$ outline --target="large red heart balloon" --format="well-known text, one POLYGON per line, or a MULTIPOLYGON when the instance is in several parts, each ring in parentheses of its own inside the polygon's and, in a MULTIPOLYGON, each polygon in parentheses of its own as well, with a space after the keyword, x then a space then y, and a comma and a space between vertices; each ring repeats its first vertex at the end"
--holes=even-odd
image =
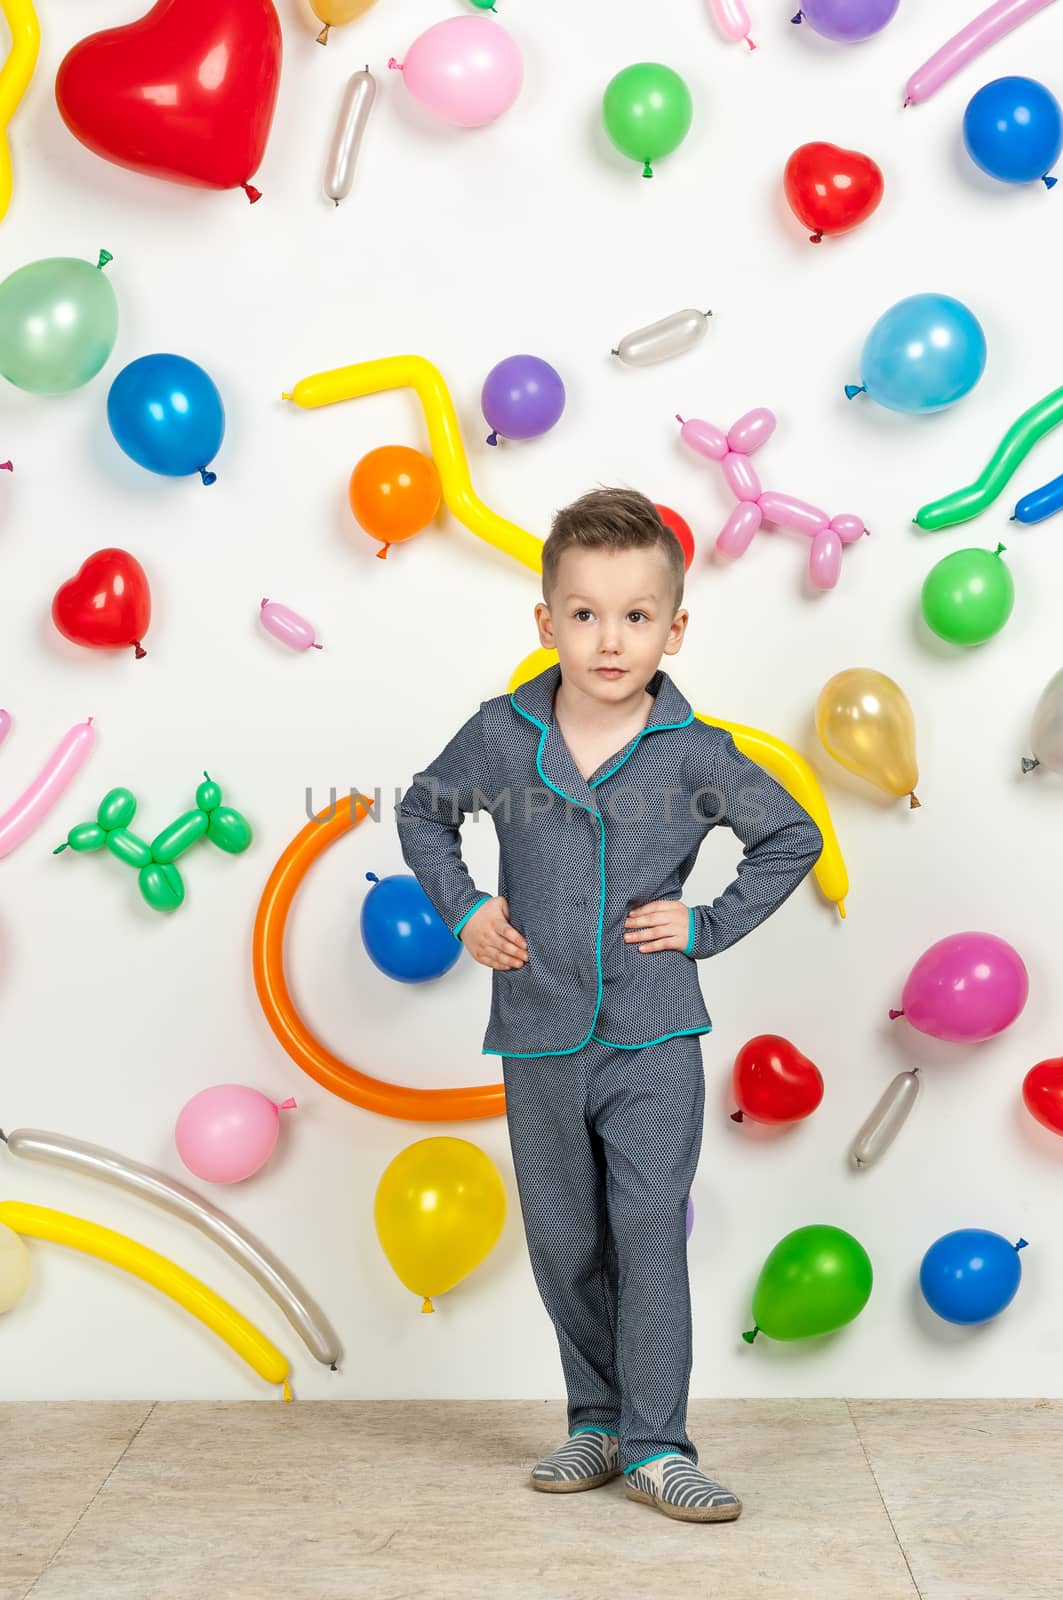
POLYGON ((683 551, 685 569, 689 570, 695 551, 693 535, 689 525, 681 515, 666 505, 656 504, 655 508, 666 526, 673 532, 679 541, 683 551))
POLYGON ((86 559, 76 575, 58 589, 52 603, 52 619, 59 632, 73 642, 91 647, 114 648, 133 646, 138 659, 146 654, 140 642, 150 623, 151 603, 148 581, 144 570, 134 557, 120 548, 110 547, 97 551, 86 559))
POLYGON ((747 1115, 755 1121, 772 1124, 789 1123, 810 1115, 820 1104, 824 1090, 823 1080, 818 1068, 784 1037, 768 1034, 750 1039, 737 1054, 733 1070, 733 1088, 740 1110, 732 1115, 732 1120, 741 1122, 747 1115))
POLYGON ((1040 1062, 1028 1071, 1024 1079, 1022 1091, 1025 1104, 1034 1117, 1053 1132, 1063 1135, 1063 1058, 1050 1058, 1040 1062))
POLYGON ((853 228, 870 216, 880 202, 883 194, 883 174, 871 158, 857 151, 847 150, 826 142, 811 142, 796 149, 786 164, 784 179, 787 200, 798 219, 807 227, 813 229, 812 242, 819 243, 825 234, 838 234, 853 228))
POLYGON ((159 0, 145 16, 129 25, 97 32, 74 45, 60 64, 54 88, 59 109, 70 131, 95 154, 132 170, 190 185, 218 188, 243 187, 253 201, 260 196, 247 182, 261 163, 271 123, 279 81, 282 47, 280 27, 273 0, 159 0))

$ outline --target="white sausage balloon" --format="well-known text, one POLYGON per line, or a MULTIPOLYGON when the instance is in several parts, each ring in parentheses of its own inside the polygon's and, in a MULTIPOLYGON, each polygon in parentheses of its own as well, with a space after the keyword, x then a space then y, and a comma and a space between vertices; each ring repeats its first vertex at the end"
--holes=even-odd
POLYGON ((626 335, 611 353, 619 357, 626 365, 642 367, 676 356, 689 350, 703 337, 712 313, 690 308, 679 311, 626 335))
POLYGON ((919 1068, 897 1074, 888 1086, 858 1132, 850 1151, 851 1164, 858 1169, 866 1167, 876 1160, 889 1146, 906 1119, 918 1095, 919 1085, 917 1075, 919 1068))
POLYGON ((347 82, 327 160, 324 185, 326 193, 336 206, 348 195, 352 185, 355 167, 369 116, 376 95, 376 81, 367 65, 364 71, 355 73, 347 82))
POLYGON ((814 587, 823 592, 835 586, 841 573, 842 548, 868 532, 861 518, 848 513, 831 518, 817 507, 784 493, 762 489, 758 475, 747 458, 773 434, 777 422, 772 411, 759 407, 740 418, 726 435, 717 426, 699 419, 685 420, 678 415, 683 443, 703 457, 720 463, 725 480, 739 502, 719 533, 715 547, 717 553, 729 560, 741 557, 764 522, 800 533, 810 537, 809 578, 814 587))
POLYGON ((708 0, 709 9, 715 23, 722 35, 730 41, 745 41, 751 51, 757 47, 750 37, 751 20, 742 0, 708 0))
POLYGON ((323 649, 322 645, 316 642, 314 626, 284 604, 263 599, 260 606, 260 620, 266 631, 283 643, 298 651, 311 648, 323 649))

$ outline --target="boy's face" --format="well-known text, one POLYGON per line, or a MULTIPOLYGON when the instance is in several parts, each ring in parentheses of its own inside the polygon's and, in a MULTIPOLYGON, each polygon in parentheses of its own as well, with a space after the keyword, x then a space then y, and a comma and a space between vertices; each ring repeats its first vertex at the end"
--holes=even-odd
POLYGON ((662 655, 673 655, 679 650, 688 619, 686 610, 673 610, 674 591, 670 568, 664 554, 657 549, 597 550, 566 549, 559 560, 555 587, 549 603, 541 602, 534 608, 542 647, 557 649, 564 680, 605 703, 624 700, 641 691, 658 666, 662 655))

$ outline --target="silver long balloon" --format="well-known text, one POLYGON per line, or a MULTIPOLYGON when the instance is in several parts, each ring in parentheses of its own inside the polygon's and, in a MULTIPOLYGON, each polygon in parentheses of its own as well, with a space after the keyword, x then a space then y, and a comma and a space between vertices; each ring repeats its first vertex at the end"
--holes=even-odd
POLYGON ((870 1165, 887 1149, 906 1119, 917 1097, 919 1089, 918 1068, 898 1074, 888 1086, 858 1132, 850 1151, 853 1166, 860 1169, 870 1165))
POLYGON ((356 73, 350 78, 346 87, 326 164, 325 191, 337 206, 348 194, 352 185, 355 167, 363 136, 376 93, 376 81, 367 65, 364 71, 356 73))
POLYGON ((645 366, 680 354, 691 348, 705 333, 711 313, 693 309, 684 309, 625 336, 611 353, 630 366, 645 366))
POLYGON ((1031 738, 1034 759, 1022 758, 1022 769, 1024 773, 1040 766, 1055 772, 1063 772, 1063 669, 1054 675, 1042 693, 1034 715, 1031 738))
POLYGON ((335 1369, 341 1354, 339 1340, 322 1312, 273 1255, 223 1212, 191 1189, 156 1170, 127 1159, 110 1150, 72 1138, 35 1129, 19 1129, 0 1136, 11 1154, 21 1158, 62 1165, 112 1182, 158 1204, 209 1236, 258 1281, 273 1299, 317 1360, 335 1369))

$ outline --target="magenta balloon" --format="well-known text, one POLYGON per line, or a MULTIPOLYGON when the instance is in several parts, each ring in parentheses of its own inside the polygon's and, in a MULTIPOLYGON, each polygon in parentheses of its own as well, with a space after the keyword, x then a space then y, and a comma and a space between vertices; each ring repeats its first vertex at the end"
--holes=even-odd
POLYGON ((950 936, 930 946, 914 965, 903 989, 903 1014, 917 1030, 950 1042, 976 1042, 995 1036, 1012 1024, 1021 1013, 1028 999, 1029 981, 1027 968, 1014 948, 1002 939, 987 933, 971 931, 950 936))

